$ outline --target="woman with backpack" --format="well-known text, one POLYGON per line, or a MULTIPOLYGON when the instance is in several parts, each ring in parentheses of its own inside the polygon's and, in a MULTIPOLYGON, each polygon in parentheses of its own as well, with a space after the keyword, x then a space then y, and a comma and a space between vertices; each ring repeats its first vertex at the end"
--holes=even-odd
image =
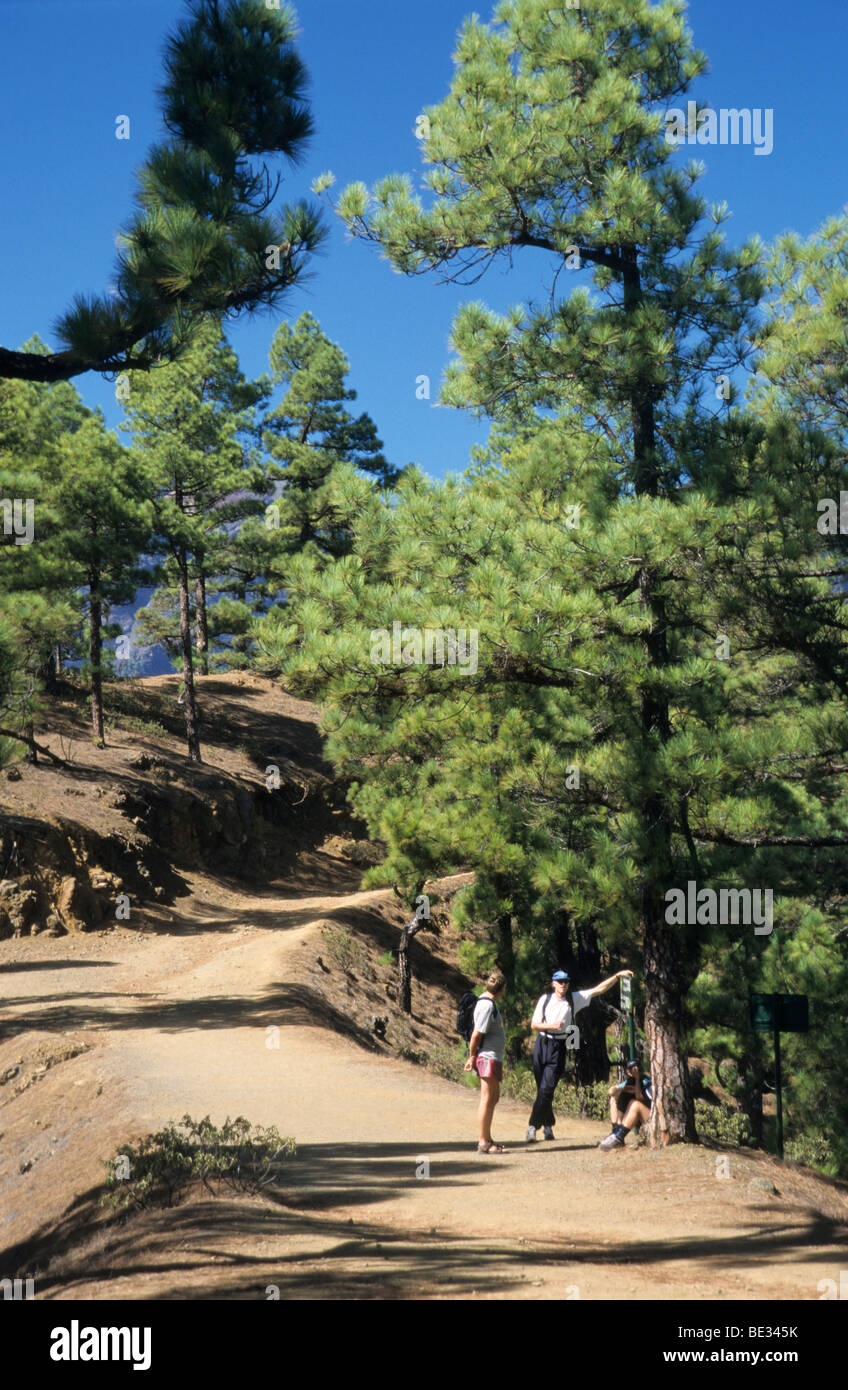
POLYGON ((552 991, 539 998, 530 1026, 537 1034, 533 1055, 533 1069, 537 1087, 537 1093, 529 1121, 526 1142, 535 1142, 538 1128, 543 1127, 545 1140, 553 1140, 556 1120, 552 1106, 554 1091, 565 1070, 567 1048, 579 1047, 579 1034, 576 1042, 569 1037, 577 1013, 591 1002, 592 998, 605 992, 624 976, 632 976, 632 970, 625 969, 594 987, 572 992, 568 973, 559 969, 552 974, 552 991))
POLYGON ((505 1044, 505 1032, 497 1001, 505 992, 506 978, 500 970, 495 969, 487 977, 485 991, 480 995, 474 1010, 473 1026, 469 1044, 469 1057, 464 1067, 465 1072, 475 1070, 480 1079, 480 1100, 478 1110, 479 1137, 478 1153, 507 1153, 505 1146, 494 1143, 491 1133, 492 1118, 500 1094, 505 1044))

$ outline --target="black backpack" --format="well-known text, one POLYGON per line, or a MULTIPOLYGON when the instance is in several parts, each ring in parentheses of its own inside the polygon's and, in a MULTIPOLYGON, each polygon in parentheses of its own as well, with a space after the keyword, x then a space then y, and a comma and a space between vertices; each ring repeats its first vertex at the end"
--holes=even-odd
MULTIPOLYGON (((467 991, 460 997, 456 1019, 456 1032, 469 1044, 474 1030, 473 1026, 474 1012, 477 1004, 482 996, 477 996, 472 991, 467 991)), ((498 1017, 498 1010, 496 1002, 492 1000, 494 1010, 493 1017, 498 1017)))
POLYGON ((466 1043, 470 1042, 473 1030, 473 1015, 479 998, 471 991, 467 991, 460 997, 456 1018, 456 1031, 464 1039, 466 1043))

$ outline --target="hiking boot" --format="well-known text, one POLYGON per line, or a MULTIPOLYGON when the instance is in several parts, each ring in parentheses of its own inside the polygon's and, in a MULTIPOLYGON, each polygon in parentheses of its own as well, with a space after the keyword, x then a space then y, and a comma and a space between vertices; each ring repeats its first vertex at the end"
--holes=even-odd
POLYGON ((555 1137, 553 1129, 551 1126, 544 1126, 544 1140, 554 1140, 555 1137))
POLYGON ((610 1150, 616 1147, 620 1147, 624 1146, 624 1138, 621 1134, 614 1131, 599 1143, 598 1148, 602 1150, 610 1150))
POLYGON ((536 1128, 532 1126, 528 1126, 526 1137, 526 1142, 532 1142, 536 1140, 536 1128))

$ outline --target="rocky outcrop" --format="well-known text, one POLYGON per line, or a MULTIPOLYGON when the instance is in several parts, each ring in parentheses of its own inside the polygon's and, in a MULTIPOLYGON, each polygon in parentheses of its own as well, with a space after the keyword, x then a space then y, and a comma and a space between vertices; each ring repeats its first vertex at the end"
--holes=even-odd
MULTIPOLYGON (((89 930, 116 919, 118 896, 124 892, 137 902, 156 894, 156 887, 139 873, 137 850, 120 836, 105 838, 75 824, 3 816, 0 829, 0 938, 44 933, 53 936, 89 930)), ((160 896, 164 896, 165 888, 160 884, 160 896)))
POLYGON ((73 821, 0 816, 0 938, 43 933, 53 936, 82 932, 122 922, 133 925, 126 907, 156 900, 170 902, 183 891, 182 869, 199 869, 253 883, 269 882, 285 873, 302 849, 313 849, 333 834, 362 834, 346 807, 343 790, 327 778, 315 777, 307 784, 282 779, 272 790, 260 781, 250 784, 209 771, 197 773, 191 786, 173 782, 160 768, 156 758, 142 753, 132 764, 134 770, 151 773, 150 778, 101 793, 115 813, 116 832, 107 837, 73 821))

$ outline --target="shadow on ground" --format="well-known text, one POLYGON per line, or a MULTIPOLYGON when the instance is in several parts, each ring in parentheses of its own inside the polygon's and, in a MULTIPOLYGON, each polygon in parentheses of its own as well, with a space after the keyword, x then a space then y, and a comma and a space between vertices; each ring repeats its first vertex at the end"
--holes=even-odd
MULTIPOLYGON (((785 1261, 819 1262, 822 1246, 835 1246, 846 1236, 846 1225, 808 1212, 767 1231, 641 1241, 619 1240, 600 1249, 574 1232, 541 1240, 457 1236, 450 1233, 384 1226, 345 1215, 353 1206, 390 1200, 418 1182, 414 1173, 422 1157, 414 1144, 305 1144, 285 1167, 285 1183, 270 1196, 209 1198, 200 1190, 176 1208, 145 1211, 120 1222, 105 1220, 98 1206, 99 1189, 90 1189, 51 1227, 44 1227, 30 1240, 1 1254, 2 1267, 20 1277, 35 1275, 37 1297, 52 1299, 97 1298, 202 1299, 374 1299, 460 1298, 492 1292, 508 1297, 531 1281, 551 1283, 580 1280, 581 1269, 631 1265, 662 1266, 685 1260, 716 1272, 785 1261)), ((462 1186, 493 1162, 463 1155, 453 1143, 424 1145, 434 1165, 431 1182, 462 1186)))

